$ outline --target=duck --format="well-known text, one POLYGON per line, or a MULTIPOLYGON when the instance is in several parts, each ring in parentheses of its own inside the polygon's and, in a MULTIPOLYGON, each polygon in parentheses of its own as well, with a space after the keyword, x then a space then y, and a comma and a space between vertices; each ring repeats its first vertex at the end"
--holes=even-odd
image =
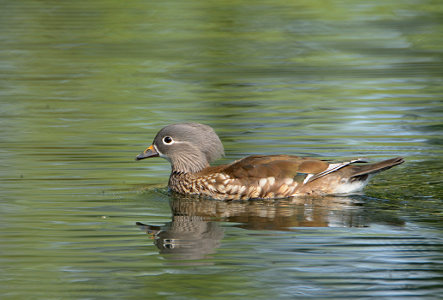
POLYGON ((180 194, 201 196, 221 200, 275 199, 302 196, 348 195, 361 192, 373 175, 377 173, 391 168, 404 162, 402 157, 393 158, 374 163, 369 163, 364 159, 358 158, 340 162, 333 162, 316 158, 304 157, 292 155, 251 155, 227 164, 211 166, 210 164, 224 155, 224 147, 219 137, 212 127, 204 124, 189 122, 168 125, 162 128, 156 135, 151 145, 136 157, 136 160, 158 157, 168 160, 171 166, 171 172, 168 183, 169 189, 180 194))

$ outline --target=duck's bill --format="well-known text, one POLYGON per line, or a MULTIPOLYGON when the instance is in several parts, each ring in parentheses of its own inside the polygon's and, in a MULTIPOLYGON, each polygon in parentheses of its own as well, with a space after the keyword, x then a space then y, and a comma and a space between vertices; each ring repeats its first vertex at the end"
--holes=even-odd
POLYGON ((159 154, 155 149, 153 145, 151 145, 144 151, 138 155, 136 156, 136 160, 139 160, 152 157, 158 157, 159 155, 159 154))

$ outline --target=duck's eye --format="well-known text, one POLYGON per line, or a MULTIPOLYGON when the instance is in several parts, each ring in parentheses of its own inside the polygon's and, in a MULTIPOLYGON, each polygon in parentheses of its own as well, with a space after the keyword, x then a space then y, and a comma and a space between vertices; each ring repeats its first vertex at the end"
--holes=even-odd
POLYGON ((173 140, 170 136, 167 136, 163 138, 164 145, 165 144, 170 144, 174 141, 173 140))

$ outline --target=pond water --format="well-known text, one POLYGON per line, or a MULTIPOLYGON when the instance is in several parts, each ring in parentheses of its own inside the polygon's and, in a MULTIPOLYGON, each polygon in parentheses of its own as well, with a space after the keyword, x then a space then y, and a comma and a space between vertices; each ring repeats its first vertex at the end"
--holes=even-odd
POLYGON ((3 1, 0 13, 0 167, 0 299, 253 299, 340 298, 414 299, 437 298, 443 293, 442 196, 443 5, 438 1, 161 1, 22 1, 3 1), (169 193, 166 187, 170 166, 163 158, 135 162, 134 157, 150 144, 156 132, 167 124, 192 120, 213 126, 225 145, 226 156, 218 163, 228 162, 252 154, 292 154, 334 159, 362 157, 375 161, 403 155, 407 162, 376 176, 362 195, 270 201, 230 202, 192 199, 169 193))

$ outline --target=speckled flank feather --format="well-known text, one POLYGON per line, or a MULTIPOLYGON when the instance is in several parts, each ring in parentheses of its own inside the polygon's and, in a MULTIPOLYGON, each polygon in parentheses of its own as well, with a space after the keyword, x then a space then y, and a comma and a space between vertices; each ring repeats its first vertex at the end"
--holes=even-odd
POLYGON ((294 193, 299 184, 290 178, 286 178, 277 182, 274 177, 263 178, 245 181, 238 178, 232 178, 228 175, 223 173, 215 173, 208 176, 198 176, 190 174, 178 173, 173 173, 170 178, 169 185, 171 189, 177 192, 185 194, 193 194, 204 195, 213 198, 231 200, 262 198, 282 198, 287 197, 294 193))

